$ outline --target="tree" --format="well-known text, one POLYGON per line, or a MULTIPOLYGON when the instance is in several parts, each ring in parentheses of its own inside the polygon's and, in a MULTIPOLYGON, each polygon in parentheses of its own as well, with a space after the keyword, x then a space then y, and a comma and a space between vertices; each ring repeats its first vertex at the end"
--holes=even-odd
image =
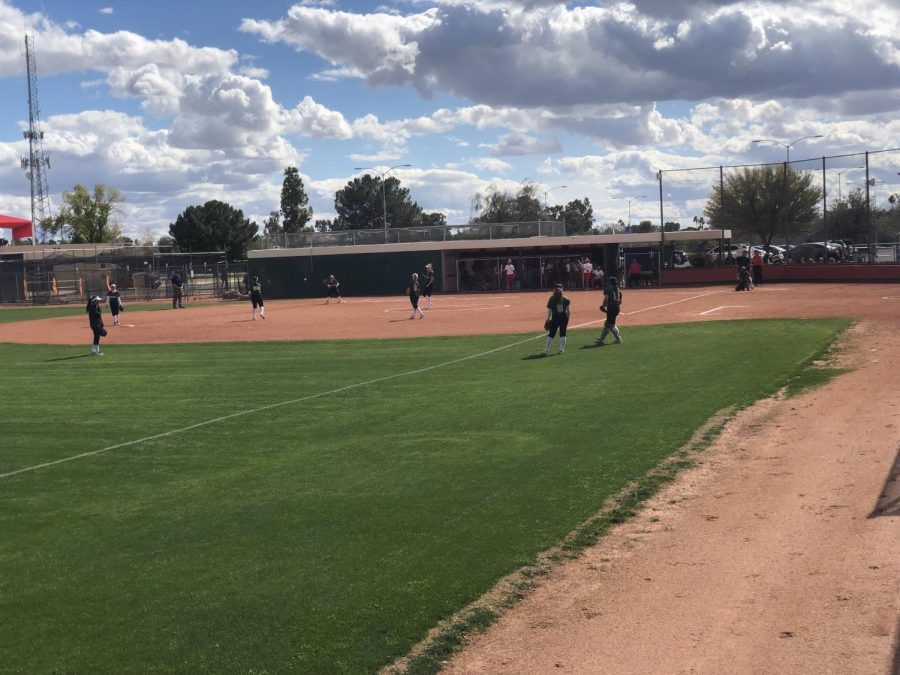
POLYGON ((654 227, 652 221, 648 220, 642 220, 634 229, 633 231, 639 233, 649 233, 654 231, 654 227))
POLYGON ((280 209, 283 220, 283 232, 299 232, 313 216, 313 209, 307 207, 308 199, 302 180, 296 167, 287 167, 284 171, 284 178, 281 192, 280 209))
POLYGON ((280 218, 281 214, 280 211, 271 211, 269 217, 264 220, 264 234, 269 235, 274 235, 283 233, 285 231, 280 222, 280 218))
POLYGON ((117 204, 125 200, 117 189, 96 183, 92 194, 83 186, 78 184, 70 191, 63 192, 64 205, 59 209, 58 217, 46 219, 43 224, 47 231, 73 243, 101 243, 115 241, 121 234, 121 229, 118 224, 109 222, 110 216, 118 211, 117 204))
POLYGON ((248 245, 257 238, 258 225, 244 218, 243 212, 221 201, 211 200, 200 206, 190 206, 169 226, 169 233, 181 252, 192 251, 215 251, 224 250, 228 258, 234 260, 245 258, 248 245))
POLYGON ((664 223, 664 232, 675 232, 680 231, 681 227, 679 222, 668 221, 664 223))
POLYGON ((477 213, 471 220, 476 223, 533 222, 548 218, 537 195, 538 191, 536 184, 528 182, 521 186, 516 194, 500 190, 491 185, 486 193, 475 195, 472 200, 472 207, 477 213))
POLYGON ((592 231, 594 223, 593 208, 586 196, 583 200, 579 199, 572 200, 565 205, 555 205, 548 208, 542 219, 564 222, 567 234, 584 234, 592 231))
POLYGON ((156 245, 161 248, 166 247, 170 247, 174 248, 175 244, 175 240, 171 237, 167 235, 162 235, 158 240, 156 245))
POLYGON ((6 239, 2 237, 0 237, 0 247, 7 246, 8 246, 10 242, 6 239))
POLYGON ((729 228, 769 246, 776 233, 786 237, 799 228, 804 228, 815 222, 818 217, 818 202, 821 197, 821 191, 812 185, 812 174, 781 167, 767 166, 763 167, 748 167, 727 177, 724 184, 724 203, 720 185, 715 185, 704 209, 707 224, 714 229, 729 228))
POLYGON ((331 230, 333 225, 332 220, 328 219, 316 219, 314 223, 314 227, 315 231, 320 232, 326 232, 331 230))
MULTIPOLYGON (((352 180, 343 188, 336 192, 334 205, 337 217, 332 223, 332 230, 371 229, 384 229, 384 214, 386 209, 388 223, 391 228, 422 226, 426 214, 416 202, 411 201, 409 190, 401 187, 399 179, 392 176, 387 177, 382 184, 382 177, 366 174, 352 180)), ((428 222, 432 222, 443 217, 442 214, 427 214, 428 222)))

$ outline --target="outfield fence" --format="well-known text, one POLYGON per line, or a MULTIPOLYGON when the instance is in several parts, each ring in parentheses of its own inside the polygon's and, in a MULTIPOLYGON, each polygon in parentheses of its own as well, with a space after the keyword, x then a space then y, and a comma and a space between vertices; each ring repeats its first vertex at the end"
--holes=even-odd
POLYGON ((104 296, 114 283, 125 301, 150 301, 172 298, 172 278, 177 271, 185 282, 184 293, 187 297, 204 298, 241 298, 247 295, 247 262, 228 262, 223 252, 176 253, 149 247, 92 247, 28 247, 4 249, 0 255, 0 302, 11 303, 52 304, 80 303, 95 295, 104 296))

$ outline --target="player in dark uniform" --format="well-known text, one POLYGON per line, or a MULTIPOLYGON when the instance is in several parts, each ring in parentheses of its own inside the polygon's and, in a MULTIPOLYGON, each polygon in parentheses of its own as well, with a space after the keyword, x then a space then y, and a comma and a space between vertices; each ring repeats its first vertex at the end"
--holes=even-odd
POLYGON ((425 265, 425 272, 423 276, 423 284, 422 293, 426 300, 426 304, 425 309, 431 309, 431 299, 433 286, 435 277, 432 264, 430 263, 425 265))
POLYGON ((558 329, 559 333, 559 354, 565 353, 567 326, 570 314, 570 300, 563 293, 563 284, 556 284, 554 292, 547 304, 547 319, 544 325, 548 331, 543 354, 547 356, 558 329))
POLYGON ((257 315, 257 306, 259 309, 260 318, 266 320, 265 313, 264 303, 261 291, 261 284, 259 281, 258 277, 254 276, 251 281, 250 286, 250 297, 252 305, 252 319, 256 321, 257 315))
POLYGON ((417 314, 421 320, 426 316, 424 314, 418 305, 420 292, 421 292, 421 285, 418 273, 413 273, 411 279, 410 285, 407 290, 412 307, 412 312, 409 319, 415 319, 417 314))
POLYGON ((740 266, 738 272, 738 283, 734 291, 750 291, 753 287, 753 281, 747 266, 740 266))
POLYGON ((326 303, 324 304, 329 304, 331 298, 336 296, 338 303, 342 303, 342 300, 339 289, 340 283, 332 273, 324 281, 327 290, 326 303))
POLYGON ((119 317, 120 311, 124 309, 124 305, 121 300, 121 294, 117 289, 116 284, 111 284, 110 289, 107 293, 107 301, 113 320, 113 325, 119 325, 120 322, 119 317))
POLYGON ((89 317, 89 324, 93 334, 93 338, 91 354, 95 356, 103 355, 100 349, 100 337, 105 336, 107 333, 103 324, 101 306, 102 299, 97 295, 89 299, 86 309, 89 317))
POLYGON ((171 280, 173 292, 172 299, 173 297, 173 308, 183 308, 182 299, 183 295, 184 281, 177 270, 173 275, 171 280))
POLYGON ((605 346, 604 340, 610 332, 614 335, 616 344, 622 344, 622 338, 619 330, 616 324, 616 319, 619 314, 622 300, 622 292, 619 286, 619 279, 614 275, 610 277, 604 290, 604 300, 599 309, 607 314, 603 329, 600 336, 595 343, 599 346, 605 346))

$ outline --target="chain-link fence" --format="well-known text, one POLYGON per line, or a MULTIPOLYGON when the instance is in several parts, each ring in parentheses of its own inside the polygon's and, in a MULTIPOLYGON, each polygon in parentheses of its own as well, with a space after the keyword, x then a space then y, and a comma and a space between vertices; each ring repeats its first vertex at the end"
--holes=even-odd
POLYGON ((666 170, 659 172, 661 221, 669 228, 682 230, 732 230, 737 239, 708 249, 700 242, 689 244, 686 250, 670 250, 666 267, 724 265, 733 264, 738 253, 758 247, 768 262, 777 264, 894 263, 900 259, 900 148, 815 158, 792 159, 787 144, 785 148, 785 161, 765 164, 702 167, 666 170), (818 193, 818 203, 814 205, 815 217, 801 221, 792 218, 793 209, 783 207, 768 213, 757 203, 756 224, 750 231, 729 219, 729 200, 734 198, 731 185, 741 174, 765 167, 770 168, 773 181, 769 194, 784 192, 785 197, 799 185, 818 193))
POLYGON ((172 297, 172 280, 177 272, 184 282, 184 295, 190 298, 239 298, 247 295, 247 261, 227 262, 223 252, 175 253, 148 247, 132 247, 110 248, 100 246, 85 248, 36 248, 20 252, 13 246, 0 253, 0 302, 25 302, 35 304, 54 304, 84 302, 92 295, 104 296, 113 284, 126 300, 156 300, 172 297))

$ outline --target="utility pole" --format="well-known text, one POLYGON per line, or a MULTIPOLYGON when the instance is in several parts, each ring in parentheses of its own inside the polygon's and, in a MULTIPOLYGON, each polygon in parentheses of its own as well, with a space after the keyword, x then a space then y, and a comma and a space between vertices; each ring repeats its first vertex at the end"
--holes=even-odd
POLYGON ((43 151, 43 132, 40 128, 40 113, 37 94, 37 73, 34 52, 33 37, 26 35, 25 40, 29 119, 29 129, 23 133, 29 144, 29 155, 20 159, 21 166, 26 172, 26 177, 30 180, 31 198, 31 214, 34 244, 43 241, 43 223, 50 215, 49 189, 45 170, 50 168, 49 155, 43 151))

